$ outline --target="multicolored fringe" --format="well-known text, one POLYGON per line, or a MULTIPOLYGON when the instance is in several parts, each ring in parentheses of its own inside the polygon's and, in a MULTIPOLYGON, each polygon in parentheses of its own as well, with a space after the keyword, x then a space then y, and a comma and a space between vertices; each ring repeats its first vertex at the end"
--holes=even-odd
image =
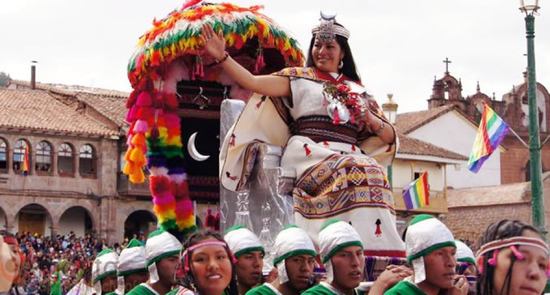
POLYGON ((128 108, 127 120, 131 125, 128 134, 125 172, 132 183, 141 183, 145 181, 144 166, 148 167, 151 174, 149 179, 154 208, 160 227, 171 232, 185 233, 196 229, 193 205, 190 199, 187 177, 183 168, 183 157, 180 119, 177 114, 178 102, 175 91, 175 85, 167 86, 162 84, 171 79, 168 69, 172 62, 181 57, 188 56, 195 59, 189 79, 214 80, 219 82, 219 66, 216 71, 205 71, 204 60, 208 55, 204 51, 200 31, 203 24, 208 23, 217 31, 222 30, 226 41, 226 46, 240 50, 246 42, 254 38, 258 39, 259 47, 256 53, 256 64, 254 70, 259 71, 266 66, 263 54, 265 48, 276 48, 283 57, 287 66, 302 66, 304 58, 296 40, 289 37, 287 33, 269 18, 258 12, 263 7, 257 6, 242 8, 232 4, 207 4, 197 0, 191 0, 186 3, 181 10, 175 11, 162 20, 153 22, 153 27, 141 37, 136 51, 131 58, 128 67, 128 76, 134 90, 128 99, 126 107, 128 108))
MULTIPOLYGON (((292 38, 278 25, 273 20, 258 12, 263 6, 253 6, 249 8, 243 8, 229 3, 217 4, 206 4, 199 1, 190 1, 180 10, 172 12, 165 19, 153 22, 154 27, 148 31, 141 37, 136 50, 130 60, 128 67, 128 74, 130 82, 134 87, 143 77, 162 76, 163 67, 182 55, 190 54, 200 56, 204 51, 202 47, 203 43, 200 37, 200 30, 203 24, 209 23, 215 31, 223 30, 226 46, 235 48, 239 50, 250 39, 257 37, 260 45, 258 50, 255 70, 265 66, 262 49, 269 48, 275 48, 282 54, 288 66, 299 66, 303 64, 304 58, 296 40, 292 38)), ((201 66, 198 65, 199 70, 194 71, 201 75, 201 66)))
POLYGON ((194 230, 195 224, 193 205, 190 199, 187 178, 183 166, 183 158, 180 117, 177 115, 178 103, 175 93, 164 93, 156 89, 152 79, 142 79, 139 85, 131 94, 126 105, 129 110, 126 120, 131 123, 127 139, 128 150, 125 157, 126 161, 123 173, 128 174, 131 182, 140 183, 146 181, 143 169, 146 164, 151 174, 149 178, 150 188, 153 199, 154 211, 157 216, 160 227, 166 230, 182 232, 194 230))

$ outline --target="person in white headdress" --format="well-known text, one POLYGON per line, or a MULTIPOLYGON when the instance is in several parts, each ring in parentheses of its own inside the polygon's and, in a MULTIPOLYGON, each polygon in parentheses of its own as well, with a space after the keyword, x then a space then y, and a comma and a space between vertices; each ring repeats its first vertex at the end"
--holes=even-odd
POLYGON ((146 267, 146 257, 144 245, 138 239, 132 239, 124 249, 120 252, 118 263, 118 283, 117 294, 124 294, 140 284, 147 282, 149 275, 148 269, 146 267))
POLYGON ((117 270, 118 256, 115 252, 110 249, 105 249, 98 253, 93 263, 92 268, 92 280, 93 288, 97 295, 105 294, 113 292, 117 289, 117 270))
POLYGON ((477 265, 473 251, 464 242, 457 240, 455 241, 457 248, 456 256, 457 258, 457 273, 465 276, 468 282, 469 286, 469 295, 475 295, 477 286, 477 265))
POLYGON ((127 293, 131 295, 163 295, 171 291, 172 287, 177 284, 176 277, 177 270, 180 265, 180 255, 183 247, 177 238, 165 230, 160 229, 153 232, 148 236, 145 247, 146 262, 146 266, 149 272, 149 280, 145 283, 140 284, 127 293))
POLYGON ((444 224, 432 215, 421 214, 416 216, 410 223, 406 235, 405 240, 408 263, 413 266, 413 275, 400 282, 383 294, 421 295, 426 294, 437 294, 442 291, 452 294, 462 294, 466 295, 468 291, 468 285, 465 277, 456 275, 456 268, 457 264, 456 255, 456 244, 452 233, 444 224))
POLYGON ((276 253, 273 262, 278 272, 278 279, 270 283, 266 283, 249 291, 246 295, 297 295, 310 287, 313 281, 313 272, 315 265, 315 260, 316 254, 315 247, 311 239, 305 231, 294 225, 291 225, 284 228, 276 237, 275 244, 276 253))
POLYGON ((349 223, 334 219, 327 222, 321 229, 318 236, 321 260, 324 265, 326 272, 326 280, 302 293, 309 295, 320 294, 325 295, 356 294, 355 290, 364 278, 364 271, 365 261, 363 251, 363 244, 359 235, 349 223))
POLYGON ((228 229, 224 238, 237 260, 235 264, 235 268, 237 276, 237 283, 239 294, 244 295, 251 289, 260 284, 261 284, 262 276, 263 260, 265 253, 264 248, 259 239, 252 231, 241 225, 236 225, 228 229))

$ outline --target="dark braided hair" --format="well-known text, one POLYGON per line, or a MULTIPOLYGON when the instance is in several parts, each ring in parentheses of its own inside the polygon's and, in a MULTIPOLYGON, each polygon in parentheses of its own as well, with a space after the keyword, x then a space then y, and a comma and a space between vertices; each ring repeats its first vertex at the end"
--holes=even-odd
MULTIPOLYGON (((184 250, 206 239, 213 238, 219 241, 225 242, 222 236, 218 233, 209 229, 204 229, 191 233, 186 240, 183 245, 184 250)), ((232 266, 231 280, 230 283, 226 289, 224 294, 231 295, 238 295, 238 292, 235 266, 232 260, 232 255, 228 248, 226 248, 227 254, 232 266)), ((195 279, 192 272, 191 268, 188 269, 190 270, 185 273, 184 285, 188 287, 193 287, 195 283, 195 279)), ((193 252, 188 252, 188 258, 189 264, 191 264, 193 252)), ((185 267, 185 262, 184 260, 181 267, 185 267)), ((186 259, 183 256, 182 259, 186 259)))
MULTIPOLYGON (((343 36, 336 35, 336 42, 340 45, 341 49, 344 53, 343 62, 343 68, 338 71, 343 74, 350 79, 356 82, 361 83, 361 79, 357 71, 353 56, 348 42, 346 38, 342 37, 343 36)), ((312 54, 313 45, 317 36, 313 36, 310 42, 306 64, 307 67, 315 67, 312 54)), ((333 23, 338 26, 343 27, 340 23, 333 23)))
MULTIPOLYGON (((540 232, 533 226, 522 221, 505 219, 491 224, 480 238, 479 241, 479 245, 481 246, 490 242, 503 239, 521 236, 527 230, 535 232, 540 235, 540 232)), ((493 294, 495 286, 494 285, 494 275, 495 267, 488 263, 489 259, 492 258, 494 251, 489 251, 483 255, 483 260, 482 265, 477 266, 483 268, 483 273, 478 275, 477 294, 493 294)), ((500 294, 505 294, 509 295, 510 289, 510 285, 512 274, 512 269, 517 258, 513 254, 511 257, 511 263, 503 284, 501 290, 495 290, 500 294)))

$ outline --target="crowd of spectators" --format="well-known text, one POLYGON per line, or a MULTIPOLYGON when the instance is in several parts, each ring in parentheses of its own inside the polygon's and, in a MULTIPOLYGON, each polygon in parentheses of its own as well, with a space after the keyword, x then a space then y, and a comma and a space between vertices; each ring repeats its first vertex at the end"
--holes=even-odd
MULTIPOLYGON (((64 295, 83 278, 87 281, 91 281, 91 270, 96 254, 106 248, 110 248, 119 254, 129 240, 125 239, 122 244, 116 243, 109 246, 104 239, 100 239, 88 233, 83 237, 78 237, 71 231, 68 235, 44 236, 39 234, 19 233, 15 235, 18 241, 22 252, 25 257, 21 275, 13 284, 11 293, 18 295, 27 294, 54 295, 64 295)), ((133 236, 144 242, 144 235, 137 235, 133 236)))

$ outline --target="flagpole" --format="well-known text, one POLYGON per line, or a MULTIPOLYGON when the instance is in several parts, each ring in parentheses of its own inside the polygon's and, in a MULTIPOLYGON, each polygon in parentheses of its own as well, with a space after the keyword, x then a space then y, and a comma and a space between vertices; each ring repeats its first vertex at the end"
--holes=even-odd
POLYGON ((515 131, 510 127, 509 129, 517 138, 525 147, 525 148, 529 148, 529 146, 515 131))

